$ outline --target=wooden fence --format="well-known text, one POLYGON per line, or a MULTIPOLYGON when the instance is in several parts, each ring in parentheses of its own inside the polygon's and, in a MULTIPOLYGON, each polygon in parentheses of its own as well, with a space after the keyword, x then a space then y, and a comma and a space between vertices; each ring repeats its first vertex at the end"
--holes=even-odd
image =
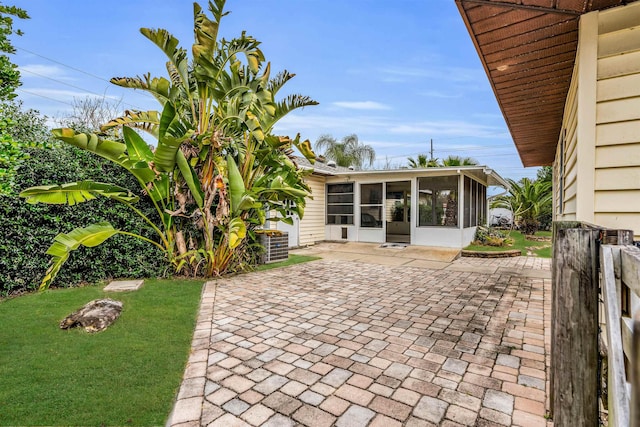
POLYGON ((553 267, 552 272, 553 289, 551 323, 550 412, 555 426, 599 426, 598 390, 599 386, 599 354, 598 343, 599 325, 598 312, 600 293, 599 295, 600 245, 629 245, 633 243, 633 233, 629 230, 611 230, 583 223, 569 222, 554 223, 553 267))
POLYGON ((602 245, 600 251, 601 286, 604 302, 608 364, 608 423, 610 427, 640 427, 640 249, 633 246, 622 246, 602 245))

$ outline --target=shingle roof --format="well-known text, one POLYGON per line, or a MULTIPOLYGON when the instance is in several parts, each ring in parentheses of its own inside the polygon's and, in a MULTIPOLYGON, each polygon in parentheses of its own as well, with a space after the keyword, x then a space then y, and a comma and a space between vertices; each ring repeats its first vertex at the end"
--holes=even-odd
POLYGON ((306 158, 297 156, 293 158, 293 159, 297 165, 304 169, 312 169, 316 173, 324 175, 333 175, 339 172, 348 172, 352 170, 348 168, 340 166, 329 166, 327 160, 323 161, 320 159, 316 159, 315 163, 311 164, 306 158))

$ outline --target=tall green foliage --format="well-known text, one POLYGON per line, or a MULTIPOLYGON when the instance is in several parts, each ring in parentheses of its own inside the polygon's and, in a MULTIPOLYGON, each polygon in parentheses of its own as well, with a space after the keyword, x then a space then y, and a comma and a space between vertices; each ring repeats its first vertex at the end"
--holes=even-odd
MULTIPOLYGON (((543 205, 538 216, 538 220, 540 223, 540 228, 546 230, 550 230, 552 226, 553 218, 553 204, 551 200, 543 205)), ((552 187, 553 173, 553 168, 550 166, 545 166, 540 168, 537 172, 536 179, 537 182, 548 182, 550 187, 552 187)), ((548 191, 552 191, 551 189, 548 191)))
POLYGON ((357 169, 361 169, 365 166, 371 166, 375 159, 375 150, 371 146, 364 144, 360 144, 357 135, 353 134, 346 136, 339 142, 330 135, 323 135, 319 137, 315 144, 315 150, 324 150, 324 156, 329 159, 334 160, 338 166, 348 167, 352 166, 357 169))
POLYGON ((29 157, 26 151, 27 147, 52 147, 52 139, 50 133, 45 124, 46 118, 42 116, 36 110, 22 110, 22 104, 14 101, 0 102, 0 195, 10 195, 14 193, 14 184, 19 168, 29 157))
POLYGON ((192 275, 214 276, 241 268, 251 261, 251 245, 254 229, 265 222, 265 211, 276 210, 288 221, 293 213, 302 218, 309 189, 303 180, 304 174, 288 157, 293 146, 310 159, 315 157, 307 140, 272 135, 274 124, 292 110, 317 103, 306 96, 293 95, 276 102, 275 95, 294 75, 285 71, 272 78, 258 41, 244 33, 232 40, 218 39, 219 23, 224 14, 224 0, 209 2, 209 17, 198 4, 194 4, 194 41, 191 61, 177 39, 164 29, 141 29, 141 33, 167 55, 168 78, 145 76, 111 79, 114 84, 151 93, 160 102, 160 111, 130 111, 104 125, 104 131, 121 126, 124 143, 66 129, 53 130, 59 140, 108 159, 129 171, 148 195, 156 209, 156 221, 137 209, 135 196, 123 188, 114 188, 105 183, 90 181, 35 187, 20 193, 31 203, 77 204, 96 197, 109 198, 126 206, 145 221, 155 232, 153 239, 104 223, 90 224, 58 237, 48 251, 52 258, 52 263, 42 283, 42 289, 49 285, 71 252, 80 247, 98 244, 114 235, 128 235, 144 239, 161 249, 177 271, 192 275), (153 152, 134 129, 145 131, 157 140, 153 152))
POLYGON ((478 165, 478 161, 470 157, 463 157, 451 155, 442 160, 441 164, 446 167, 465 166, 473 166, 478 165))
POLYGON ((469 166, 479 165, 475 159, 468 157, 463 157, 451 155, 445 158, 441 161, 438 159, 431 159, 425 154, 419 154, 415 159, 411 157, 406 158, 410 168, 419 168, 442 167, 469 166))
POLYGON ((508 194, 496 197, 492 203, 492 207, 500 207, 508 209, 513 212, 515 221, 523 233, 529 235, 534 234, 539 229, 540 225, 539 217, 542 211, 552 202, 551 182, 532 180, 523 177, 519 182, 508 178, 509 186, 508 194))
POLYGON ((425 154, 419 154, 415 159, 411 157, 407 158, 409 167, 414 168, 440 167, 438 159, 430 158, 425 154))
POLYGON ((10 37, 13 35, 22 35, 22 31, 13 28, 14 18, 23 19, 30 19, 26 11, 18 7, 5 5, 0 2, 0 101, 6 101, 15 98, 15 90, 20 84, 20 74, 16 65, 11 62, 7 54, 11 54, 15 53, 15 48, 11 42, 10 37))

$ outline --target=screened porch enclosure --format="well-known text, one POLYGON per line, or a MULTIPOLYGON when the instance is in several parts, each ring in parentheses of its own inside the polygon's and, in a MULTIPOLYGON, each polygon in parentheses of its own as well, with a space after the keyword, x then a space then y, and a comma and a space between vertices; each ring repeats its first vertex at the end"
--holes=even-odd
POLYGON ((487 216, 487 181, 482 182, 480 174, 468 174, 457 172, 447 174, 442 171, 405 171, 401 181, 396 174, 373 171, 368 174, 364 172, 353 179, 345 180, 332 176, 326 187, 327 200, 326 207, 326 240, 341 240, 380 243, 403 243, 428 246, 463 247, 472 241, 477 226, 485 223, 487 216))

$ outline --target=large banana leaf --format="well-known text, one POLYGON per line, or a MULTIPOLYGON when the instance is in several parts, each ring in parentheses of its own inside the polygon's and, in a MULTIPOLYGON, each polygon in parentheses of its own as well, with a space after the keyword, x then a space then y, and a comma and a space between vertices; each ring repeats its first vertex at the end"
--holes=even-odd
POLYGON ((193 130, 188 130, 180 121, 179 117, 177 117, 175 109, 171 103, 167 102, 164 107, 160 121, 159 128, 159 132, 158 145, 154 154, 154 162, 158 170, 168 172, 172 172, 176 165, 177 158, 176 157, 181 144, 193 135, 193 130))
POLYGON ((98 196, 102 196, 125 203, 133 203, 138 202, 139 198, 126 189, 112 184, 90 181, 86 181, 76 182, 58 185, 52 185, 32 187, 20 193, 20 197, 26 198, 27 203, 34 204, 38 203, 53 204, 66 204, 71 206, 94 199, 98 196))
MULTIPOLYGON (((151 169, 146 161, 140 161, 133 159, 126 153, 128 145, 112 141, 102 139, 94 134, 77 133, 71 129, 64 128, 62 129, 54 129, 52 132, 56 138, 80 148, 94 153, 114 162, 128 170, 145 184, 158 179, 155 171, 151 169)), ((135 149, 133 151, 140 151, 135 149)))
POLYGON ((242 176, 234 159, 231 155, 227 155, 227 162, 229 186, 231 213, 233 216, 239 209, 242 198, 245 192, 245 185, 242 176))
POLYGON ((186 51, 182 48, 178 47, 180 41, 164 29, 157 29, 141 28, 140 32, 163 51, 171 61, 180 77, 182 85, 186 91, 189 91, 189 84, 188 61, 186 51))
POLYGON ((169 178, 167 174, 161 174, 158 178, 148 184, 147 190, 149 195, 154 201, 159 202, 165 201, 169 198, 170 192, 170 182, 169 178))
POLYGON ((260 125, 260 121, 258 119, 254 114, 249 111, 247 111, 245 120, 244 121, 248 129, 251 133, 258 141, 262 142, 265 137, 264 133, 260 125))
POLYGON ((247 193, 243 194, 237 208, 240 211, 244 211, 252 209, 258 209, 262 208, 262 203, 258 201, 257 202, 255 197, 247 192, 247 193))
POLYGON ((319 103, 308 96, 297 94, 290 94, 283 100, 276 102, 275 108, 275 112, 268 117, 264 118, 263 127, 268 131, 270 131, 276 123, 290 112, 303 107, 318 105, 319 103))
POLYGON ((156 111, 131 111, 127 110, 123 116, 111 120, 107 123, 100 127, 103 132, 109 129, 125 125, 147 132, 156 138, 158 137, 158 128, 160 120, 160 114, 156 111))
POLYGON ((134 161, 140 160, 148 162, 153 159, 153 153, 147 144, 134 130, 127 126, 123 126, 123 134, 129 158, 134 161))
POLYGON ((44 290, 48 288, 64 263, 68 259, 70 252, 77 249, 81 246, 94 247, 102 243, 113 235, 119 232, 107 222, 101 222, 84 228, 77 228, 66 234, 64 233, 59 234, 54 238, 54 242, 49 248, 46 253, 52 256, 51 263, 40 285, 40 290, 44 290))
MULTIPOLYGON (((219 17, 217 19, 214 12, 214 20, 210 20, 202 11, 202 9, 199 4, 194 3, 194 30, 196 42, 193 44, 192 49, 194 63, 198 63, 201 58, 213 58, 217 42, 217 36, 219 25, 219 17)), ((222 6, 219 9, 220 15, 222 11, 222 6)))
POLYGON ((177 164, 182 175, 188 187, 191 192, 194 199, 199 208, 202 208, 204 205, 204 194, 200 185, 197 174, 189 164, 186 159, 182 151, 178 150, 177 155, 177 164))
POLYGON ((276 75, 273 79, 270 79, 267 85, 267 89, 275 96, 280 89, 291 79, 296 76, 294 75, 296 74, 290 73, 286 70, 283 70, 276 75))
POLYGON ((273 179, 268 188, 272 191, 283 193, 290 196, 297 197, 305 197, 310 194, 306 191, 301 189, 295 188, 286 183, 281 176, 277 176, 277 177, 273 179))
POLYGON ((299 133, 297 137, 293 142, 294 145, 307 160, 312 164, 314 164, 316 155, 312 149, 310 141, 308 139, 304 141, 300 142, 299 137, 299 133))
POLYGON ((241 218, 237 217, 231 220, 229 224, 229 248, 232 249, 236 248, 242 241, 246 236, 246 226, 244 222, 241 218))
POLYGON ((164 78, 151 77, 149 72, 142 77, 115 77, 110 79, 111 83, 122 87, 143 90, 148 92, 153 95, 162 105, 170 99, 170 82, 164 78))
POLYGON ((89 151, 120 164, 119 158, 126 150, 126 145, 118 142, 101 139, 96 134, 76 133, 73 129, 67 128, 52 129, 54 137, 76 147, 89 151))

